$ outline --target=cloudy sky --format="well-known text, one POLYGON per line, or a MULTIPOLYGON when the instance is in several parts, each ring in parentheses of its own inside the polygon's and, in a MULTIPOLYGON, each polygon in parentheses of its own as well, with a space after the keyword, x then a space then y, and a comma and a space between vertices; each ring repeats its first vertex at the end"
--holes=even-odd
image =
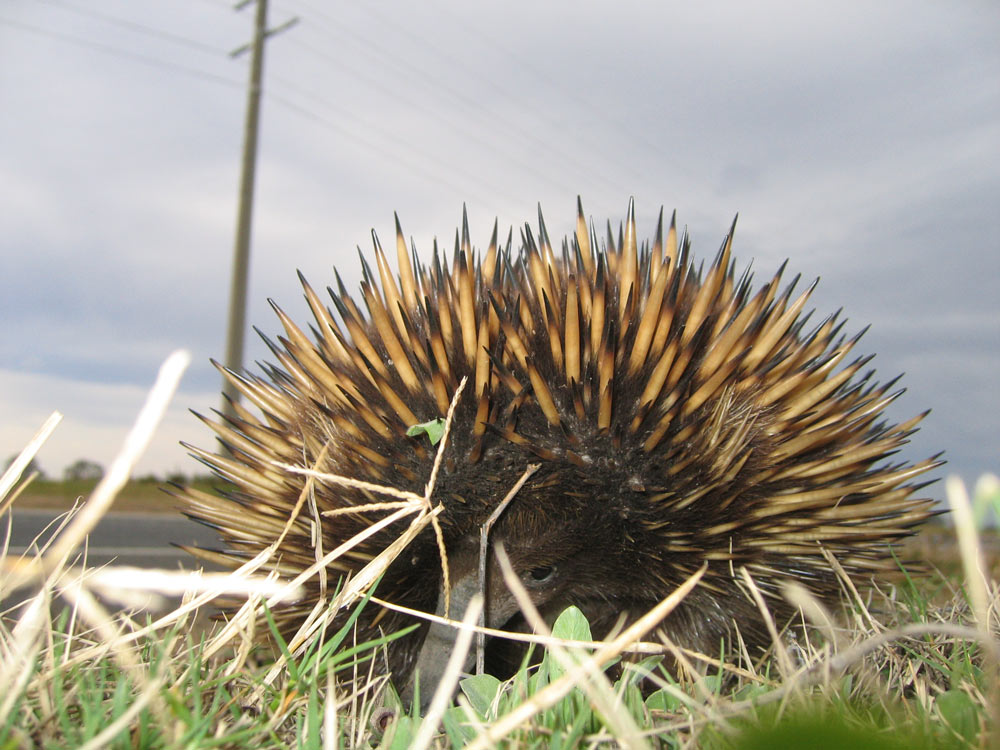
MULTIPOLYGON (((895 421, 933 409, 904 455, 913 461, 944 449, 951 470, 971 479, 1000 465, 1000 72, 1000 6, 993 0, 828 3, 792 2, 410 2, 337 3, 271 0, 272 26, 298 16, 299 24, 268 41, 248 319, 268 334, 278 329, 266 297, 305 319, 296 268, 322 289, 338 268, 351 289, 359 283, 358 245, 368 251, 371 228, 391 240, 394 210, 423 253, 436 237, 449 246, 466 203, 475 243, 486 245, 495 216, 504 228, 534 220, 540 201, 552 236, 572 230, 577 194, 598 225, 619 220, 633 195, 642 234, 651 233, 661 204, 691 230, 696 255, 711 257, 737 211, 736 256, 764 279, 787 257, 791 273, 822 280, 812 300, 820 316, 843 306, 851 333, 872 324, 857 350, 874 354, 880 381, 902 373, 907 392, 891 409, 895 421)), ((179 439, 210 446, 211 435, 186 409, 208 410, 218 403, 219 379, 207 360, 222 357, 248 61, 227 54, 249 38, 253 14, 222 0, 8 0, 0 6, 0 306, 4 328, 0 378, 0 450, 5 458, 19 450, 52 409, 66 418, 39 456, 43 469, 56 476, 77 457, 109 463, 163 360, 175 347, 190 349, 194 362, 140 471, 194 471, 179 439)), ((251 338, 247 361, 266 358, 264 346, 251 338)))

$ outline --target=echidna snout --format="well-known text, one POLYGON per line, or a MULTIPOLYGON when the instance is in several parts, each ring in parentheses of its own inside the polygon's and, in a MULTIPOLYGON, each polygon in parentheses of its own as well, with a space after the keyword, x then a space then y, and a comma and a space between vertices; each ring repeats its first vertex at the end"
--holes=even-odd
MULTIPOLYGON (((780 284, 783 268, 754 290, 748 270, 737 273, 730 232, 708 267, 692 259, 689 240, 660 219, 651 242, 639 244, 632 204, 622 225, 600 242, 578 203, 576 234, 553 248, 540 213, 537 233, 525 224, 518 251, 494 235, 484 254, 474 253, 465 220, 450 255, 435 249, 425 266, 396 223, 396 276, 376 237, 373 267, 365 262, 358 303, 339 281, 330 292, 331 309, 304 279, 305 297, 315 319, 311 337, 277 309, 285 333, 269 345, 277 362, 261 375, 225 372, 253 408, 238 407, 234 419, 207 422, 226 445, 225 452, 191 451, 233 486, 223 497, 186 489, 179 494, 190 515, 216 528, 228 546, 222 551, 193 550, 205 559, 236 565, 275 541, 296 511, 271 568, 289 577, 392 512, 364 510, 379 499, 368 491, 317 481, 305 506, 298 504, 306 479, 275 468, 278 462, 424 493, 436 450, 425 437, 406 435, 409 427, 443 417, 464 378, 433 496, 455 586, 451 617, 460 617, 483 526, 529 464, 540 465, 496 522, 489 540, 503 542, 517 572, 548 619, 572 603, 587 613, 596 634, 660 601, 705 563, 708 567, 701 582, 661 626, 675 643, 716 655, 737 627, 749 653, 764 651, 771 641, 757 608, 744 591, 742 569, 751 575, 779 623, 794 614, 780 594, 782 582, 792 578, 825 602, 837 599, 840 585, 825 555, 831 552, 846 572, 862 579, 894 566, 889 547, 934 512, 913 479, 939 464, 934 457, 913 464, 893 458, 923 416, 894 425, 883 411, 900 393, 865 369, 870 357, 850 357, 860 336, 845 337, 837 313, 811 324, 803 311, 812 289, 780 284)), ((441 561, 434 532, 427 528, 389 568, 377 589, 379 598, 432 613, 442 599, 441 561)), ((403 521, 375 532, 307 583, 308 596, 271 613, 284 632, 293 633, 342 576, 352 576, 399 536, 403 521)), ((424 627, 389 644, 387 667, 401 686, 416 666, 440 662, 448 637, 424 627)), ((358 619, 359 638, 397 631, 413 622, 407 615, 370 602, 358 619)), ((523 626, 491 563, 486 595, 490 625, 523 626)), ((520 650, 497 641, 489 645, 487 667, 501 674, 520 659, 520 650)))

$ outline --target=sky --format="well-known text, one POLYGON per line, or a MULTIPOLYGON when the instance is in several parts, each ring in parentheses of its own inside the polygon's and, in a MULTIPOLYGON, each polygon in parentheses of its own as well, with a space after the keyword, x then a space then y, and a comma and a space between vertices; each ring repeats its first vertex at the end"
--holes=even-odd
MULTIPOLYGON (((435 237, 449 249, 465 205, 475 245, 485 248, 496 218, 503 230, 536 221, 540 203, 552 238, 573 231, 577 194, 598 227, 619 222, 634 195, 640 236, 652 234, 661 205, 689 229, 695 256, 709 260, 738 212, 734 256, 763 280, 789 258, 788 276, 822 280, 810 301, 819 318, 843 307, 849 334, 871 325, 855 352, 872 353, 880 382, 900 375, 907 391, 888 411, 895 422, 932 409, 902 456, 913 462, 944 450, 948 465, 934 476, 957 473, 968 481, 1000 467, 1000 49, 1000 6, 993 0, 854 2, 454 2, 450 1, 331 3, 271 0, 270 25, 299 21, 267 41, 247 321, 270 335, 279 331, 268 297, 304 324, 308 320, 296 269, 322 290, 338 269, 350 290, 360 283, 359 246, 370 258, 371 230, 392 245, 394 211, 425 258, 435 237)), ((220 0, 8 0, 0 6, 0 403, 0 449, 3 459, 19 451, 53 409, 66 416, 38 457, 50 476, 81 457, 107 465, 116 453, 163 359, 177 347, 191 351, 193 362, 138 473, 199 472, 180 440, 211 448, 212 434, 190 412, 216 408, 221 382, 209 359, 223 357, 249 58, 228 55, 250 38, 253 12, 220 0)), ((269 355, 253 333, 247 338, 247 367, 269 355)))

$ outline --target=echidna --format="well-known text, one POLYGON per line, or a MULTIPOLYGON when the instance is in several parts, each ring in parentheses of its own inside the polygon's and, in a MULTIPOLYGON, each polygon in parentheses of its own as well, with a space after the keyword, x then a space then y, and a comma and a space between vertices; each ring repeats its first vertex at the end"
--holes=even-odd
MULTIPOLYGON (((673 642, 714 655, 738 631, 751 653, 770 644, 760 613, 741 585, 740 568, 747 568, 779 621, 792 616, 779 587, 791 578, 827 602, 837 597, 840 585, 823 550, 829 550, 848 573, 864 577, 891 565, 890 546, 932 513, 931 500, 914 498, 913 478, 939 464, 935 457, 913 464, 890 460, 924 415, 898 425, 885 422, 883 409, 900 394, 862 370, 871 358, 846 359, 860 336, 844 338, 836 312, 808 331, 804 306, 815 284, 793 298, 796 281, 779 290, 783 269, 754 293, 749 270, 736 277, 731 229, 707 271, 692 261, 686 234, 679 242, 674 220, 664 237, 662 209, 652 244, 638 245, 632 202, 616 238, 610 227, 602 248, 579 203, 577 230, 556 252, 540 215, 537 235, 525 224, 518 253, 497 244, 497 226, 485 255, 473 253, 466 216, 449 266, 435 247, 429 267, 408 249, 396 217, 398 274, 395 278, 373 232, 377 277, 364 259, 360 307, 338 278, 331 311, 302 278, 315 323, 310 339, 275 305, 286 335, 268 344, 278 362, 262 376, 225 372, 260 415, 237 405, 235 418, 208 421, 226 447, 220 456, 193 448, 199 458, 235 487, 224 498, 190 490, 181 493, 189 515, 218 529, 229 549, 201 556, 235 566, 276 539, 298 499, 307 478, 275 468, 276 461, 423 493, 436 451, 424 436, 407 436, 408 427, 444 416, 462 378, 469 378, 457 404, 435 492, 451 576, 451 611, 457 618, 477 586, 482 525, 529 463, 541 465, 497 520, 489 541, 500 541, 543 615, 552 619, 570 604, 582 609, 599 637, 621 618, 642 615, 706 562, 706 577, 661 626, 673 642)), ((389 568, 377 591, 380 598, 418 610, 441 611, 443 575, 436 537, 428 527, 389 568)), ((316 561, 312 522, 325 552, 359 533, 390 512, 307 516, 294 521, 273 567, 289 577, 316 561)), ((405 682, 419 660, 426 680, 448 644, 424 626, 389 646, 389 666, 398 685, 405 682)), ((332 565, 327 580, 352 574, 399 536, 397 523, 377 532, 332 565)), ((383 500, 362 490, 317 482, 314 513, 353 507, 383 500)), ((512 629, 525 627, 510 595, 492 574, 487 599, 487 625, 512 629)), ((369 603, 358 623, 367 633, 392 632, 414 622, 407 616, 369 603)), ((313 578, 306 598, 273 613, 281 628, 294 631, 319 599, 321 582, 313 578)), ((504 673, 522 654, 498 641, 487 650, 489 671, 504 673)))

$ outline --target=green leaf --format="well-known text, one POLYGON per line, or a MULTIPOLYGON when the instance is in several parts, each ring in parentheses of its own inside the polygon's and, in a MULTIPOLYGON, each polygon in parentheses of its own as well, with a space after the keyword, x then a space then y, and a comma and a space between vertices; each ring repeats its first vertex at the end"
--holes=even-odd
MULTIPOLYGON (((552 635, 557 638, 568 640, 591 641, 591 631, 587 619, 577 607, 571 606, 562 612, 557 619, 552 629, 552 635)), ((547 675, 547 681, 551 682, 561 677, 565 670, 562 666, 547 649, 542 662, 542 667, 539 673, 547 675)), ((574 650, 570 650, 570 657, 578 661, 584 659, 586 655, 574 650)))
POLYGON ((422 434, 426 434, 432 446, 437 444, 441 439, 444 431, 445 420, 440 418, 410 426, 406 432, 406 436, 416 437, 422 434))
POLYGON ((552 630, 553 636, 567 640, 591 641, 592 637, 588 621, 579 608, 572 606, 562 612, 557 619, 552 630))
POLYGON ((392 731, 391 739, 383 741, 382 747, 387 747, 391 750, 407 750, 411 745, 419 726, 420 720, 407 716, 401 716, 392 724, 391 733, 392 731))
POLYGON ((501 681, 492 675, 484 673, 462 680, 460 684, 461 689, 468 699, 472 707, 480 717, 485 720, 490 709, 502 685, 501 681))
POLYGON ((679 699, 673 694, 661 688, 649 695, 645 702, 647 710, 655 711, 672 712, 677 711, 682 705, 679 699))
POLYGON ((948 690, 936 697, 935 704, 944 721, 957 733, 970 742, 976 736, 978 726, 976 706, 968 694, 960 690, 948 690))
POLYGON ((457 748, 465 746, 476 735, 476 730, 474 726, 470 726, 466 714, 462 708, 455 706, 447 710, 442 717, 442 723, 452 745, 457 748))

